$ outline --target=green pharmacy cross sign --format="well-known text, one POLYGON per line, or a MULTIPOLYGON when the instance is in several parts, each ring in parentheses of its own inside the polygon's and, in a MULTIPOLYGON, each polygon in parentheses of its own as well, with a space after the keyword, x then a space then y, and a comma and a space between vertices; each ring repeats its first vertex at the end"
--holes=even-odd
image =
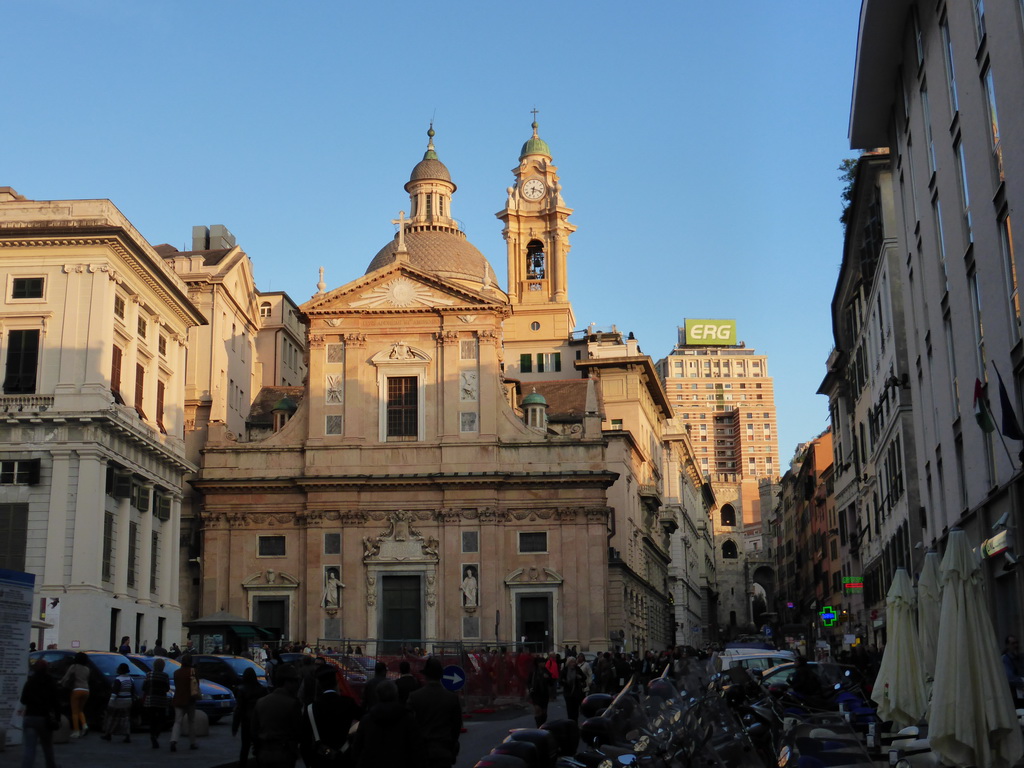
POLYGON ((824 626, 830 627, 835 625, 837 618, 837 612, 832 606, 825 606, 820 612, 819 614, 824 626))

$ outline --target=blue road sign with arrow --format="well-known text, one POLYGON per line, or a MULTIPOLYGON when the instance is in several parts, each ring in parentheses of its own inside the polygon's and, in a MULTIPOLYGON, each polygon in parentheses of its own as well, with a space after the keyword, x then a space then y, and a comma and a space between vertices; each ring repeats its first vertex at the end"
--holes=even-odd
POLYGON ((463 669, 456 665, 450 665, 444 668, 441 681, 443 686, 448 690, 453 692, 458 691, 465 686, 466 679, 466 675, 463 669))

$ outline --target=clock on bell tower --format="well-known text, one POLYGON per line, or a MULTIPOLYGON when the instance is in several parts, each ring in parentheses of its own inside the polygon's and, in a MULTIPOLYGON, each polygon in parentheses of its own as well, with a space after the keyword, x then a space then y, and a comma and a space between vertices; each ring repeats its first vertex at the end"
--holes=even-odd
POLYGON ((573 211, 564 204, 557 172, 547 143, 540 138, 534 109, 533 134, 522 147, 517 167, 512 170, 516 182, 508 189, 506 207, 495 215, 504 222, 503 236, 507 245, 508 271, 508 294, 513 313, 504 325, 505 342, 533 342, 547 346, 567 342, 575 324, 572 307, 568 298, 567 273, 567 257, 570 249, 569 236, 577 228, 567 220, 573 211))

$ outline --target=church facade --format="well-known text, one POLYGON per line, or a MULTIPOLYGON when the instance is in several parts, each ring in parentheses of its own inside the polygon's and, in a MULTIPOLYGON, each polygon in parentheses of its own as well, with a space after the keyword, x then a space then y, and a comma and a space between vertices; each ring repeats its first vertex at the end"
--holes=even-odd
POLYGON ((250 618, 283 639, 369 645, 368 652, 400 644, 428 646, 454 641, 483 645, 523 643, 538 651, 571 645, 596 651, 610 646, 608 550, 615 522, 607 491, 619 477, 609 466, 595 382, 571 369, 566 352, 574 321, 567 297, 568 216, 550 151, 535 131, 522 150, 501 218, 508 247, 508 292, 501 290, 488 260, 466 238, 451 213, 455 185, 431 142, 408 180, 409 214, 399 213, 397 234, 371 260, 365 274, 331 291, 325 286, 299 309, 308 327, 308 376, 302 396, 275 415, 275 431, 257 442, 212 423, 196 488, 202 493, 202 614, 224 611, 250 618))

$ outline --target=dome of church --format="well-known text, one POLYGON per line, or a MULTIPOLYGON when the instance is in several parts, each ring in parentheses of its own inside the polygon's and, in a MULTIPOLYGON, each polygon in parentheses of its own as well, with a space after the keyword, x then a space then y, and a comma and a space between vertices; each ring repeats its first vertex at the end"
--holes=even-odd
MULTIPOLYGON (((405 232, 405 243, 410 264, 419 269, 436 274, 441 277, 492 285, 496 282, 494 271, 482 253, 466 239, 465 234, 457 230, 447 228, 426 230, 418 230, 414 227, 405 232)), ((397 235, 375 255, 367 269, 367 273, 383 268, 395 261, 398 242, 397 235)))
POLYGON ((410 176, 410 182, 425 180, 442 180, 451 183, 451 179, 450 174, 446 166, 439 160, 435 157, 426 157, 415 166, 410 176))

